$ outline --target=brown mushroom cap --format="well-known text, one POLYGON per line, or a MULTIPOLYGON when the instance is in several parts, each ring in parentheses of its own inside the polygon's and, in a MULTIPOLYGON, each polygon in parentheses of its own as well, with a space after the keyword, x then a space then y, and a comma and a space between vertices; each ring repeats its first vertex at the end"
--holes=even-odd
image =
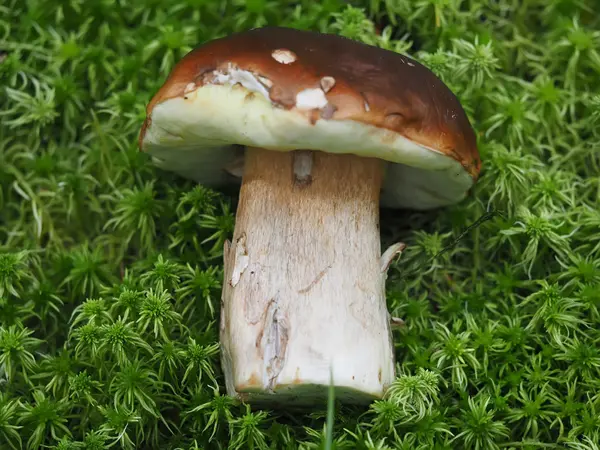
POLYGON ((140 148, 157 157, 159 165, 208 185, 217 185, 227 181, 224 169, 239 153, 238 145, 249 145, 281 151, 303 149, 377 157, 389 162, 382 192, 382 205, 423 209, 447 205, 461 200, 480 174, 480 163, 475 134, 459 101, 443 82, 424 66, 406 56, 334 35, 276 27, 264 27, 214 40, 190 52, 175 67, 162 87, 151 100, 140 136, 140 148))

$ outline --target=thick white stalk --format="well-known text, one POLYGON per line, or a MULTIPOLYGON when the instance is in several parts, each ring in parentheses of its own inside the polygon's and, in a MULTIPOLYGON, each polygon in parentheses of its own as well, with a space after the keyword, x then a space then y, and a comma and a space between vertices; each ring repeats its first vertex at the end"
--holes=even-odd
POLYGON ((364 403, 381 397, 394 377, 394 356, 389 317, 385 301, 385 280, 388 261, 381 259, 379 220, 379 195, 383 172, 382 161, 349 155, 333 155, 320 152, 280 152, 249 148, 246 157, 233 241, 225 246, 225 274, 222 301, 221 330, 222 361, 229 394, 254 402, 311 404, 326 397, 331 373, 338 398, 345 402, 364 403))

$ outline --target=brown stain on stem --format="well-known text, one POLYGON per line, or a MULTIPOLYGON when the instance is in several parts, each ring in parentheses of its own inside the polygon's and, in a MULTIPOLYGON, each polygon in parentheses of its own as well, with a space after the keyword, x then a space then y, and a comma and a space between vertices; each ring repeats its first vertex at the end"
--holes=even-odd
POLYGON ((299 294, 304 294, 309 292, 326 274, 330 267, 329 265, 328 267, 322 270, 308 286, 298 291, 299 294))

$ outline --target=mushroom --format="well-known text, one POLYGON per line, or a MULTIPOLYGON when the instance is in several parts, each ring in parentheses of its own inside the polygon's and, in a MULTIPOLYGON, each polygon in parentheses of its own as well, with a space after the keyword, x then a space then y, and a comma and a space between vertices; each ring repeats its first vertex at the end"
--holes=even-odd
POLYGON ((174 68, 165 83, 150 101, 139 140, 141 150, 150 154, 158 166, 215 189, 232 182, 240 184, 234 236, 225 246, 220 330, 221 360, 228 394, 252 403, 309 405, 326 395, 332 378, 337 398, 347 403, 363 404, 382 397, 395 376, 395 355, 385 291, 386 274, 391 260, 404 248, 400 243, 381 253, 379 207, 424 210, 453 204, 463 200, 479 175, 480 161, 474 132, 458 99, 428 68, 405 56, 334 35, 276 27, 264 27, 213 40, 187 54, 174 68))

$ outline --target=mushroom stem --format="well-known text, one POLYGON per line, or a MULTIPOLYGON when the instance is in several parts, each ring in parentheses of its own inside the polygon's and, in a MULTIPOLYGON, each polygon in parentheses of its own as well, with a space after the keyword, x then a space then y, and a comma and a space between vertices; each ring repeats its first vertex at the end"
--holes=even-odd
POLYGON ((254 403, 311 404, 326 399, 332 371, 337 399, 350 403, 364 403, 382 397, 394 377, 394 351, 385 296, 385 273, 382 269, 379 223, 379 196, 383 173, 383 162, 377 159, 317 152, 279 152, 249 147, 246 157, 233 241, 226 244, 224 257, 225 267, 221 317, 222 362, 228 394, 254 403))

